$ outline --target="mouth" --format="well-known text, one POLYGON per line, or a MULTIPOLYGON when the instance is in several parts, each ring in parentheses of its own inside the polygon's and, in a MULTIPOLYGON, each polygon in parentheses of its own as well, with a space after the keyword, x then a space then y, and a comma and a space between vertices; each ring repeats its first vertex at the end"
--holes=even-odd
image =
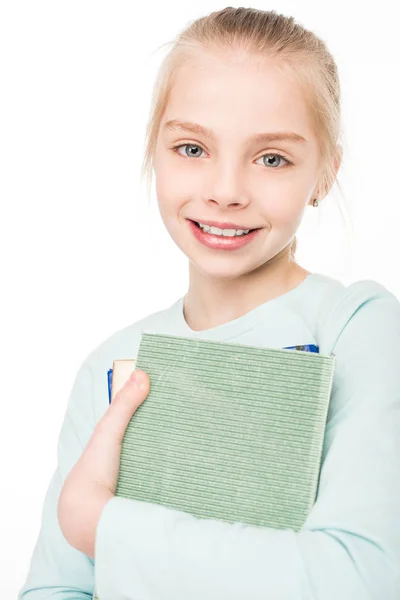
POLYGON ((208 248, 219 251, 238 250, 251 243, 260 233, 263 228, 244 230, 248 233, 236 234, 232 234, 231 230, 228 235, 215 233, 211 231, 206 231, 200 227, 198 222, 187 218, 189 228, 197 241, 208 248))
MULTIPOLYGON (((196 227, 201 230, 202 229, 200 226, 199 222, 193 221, 195 220, 187 219, 190 221, 195 224, 196 227)), ((248 232, 248 234, 243 234, 246 235, 263 228, 255 228, 253 229, 249 229, 248 232)), ((241 229, 243 230, 247 230, 245 227, 237 227, 233 228, 232 226, 232 229, 237 229, 237 230, 241 229)), ((227 227, 226 229, 228 229, 227 227)))

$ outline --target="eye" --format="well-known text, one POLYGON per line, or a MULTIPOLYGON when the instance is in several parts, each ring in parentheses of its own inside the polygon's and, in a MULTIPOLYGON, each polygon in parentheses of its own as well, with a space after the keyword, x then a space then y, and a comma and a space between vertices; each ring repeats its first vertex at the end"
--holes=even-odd
POLYGON ((279 160, 279 164, 281 164, 282 159, 287 165, 291 165, 292 163, 287 159, 280 154, 278 153, 270 153, 264 155, 257 160, 264 159, 262 163, 266 166, 276 169, 276 158, 280 159, 279 160))
POLYGON ((197 155, 193 152, 191 151, 194 149, 198 149, 202 152, 202 148, 200 146, 192 144, 181 144, 183 145, 178 145, 173 147, 174 151, 180 154, 181 153, 177 151, 181 148, 190 148, 190 154, 185 153, 188 158, 197 158, 198 154, 197 155))

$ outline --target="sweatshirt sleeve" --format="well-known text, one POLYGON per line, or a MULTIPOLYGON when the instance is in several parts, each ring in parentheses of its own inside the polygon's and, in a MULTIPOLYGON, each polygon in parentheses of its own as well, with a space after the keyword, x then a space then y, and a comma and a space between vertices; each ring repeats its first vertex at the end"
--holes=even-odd
POLYGON ((30 568, 23 588, 19 591, 18 600, 92 600, 94 577, 93 560, 74 548, 66 541, 58 524, 57 513, 58 498, 67 475, 79 458, 95 427, 92 399, 92 374, 85 361, 78 371, 69 397, 68 404, 58 441, 58 456, 57 467, 51 479, 45 498, 43 507, 40 532, 31 559, 30 568))
POLYGON ((327 423, 317 499, 301 531, 283 530, 198 518, 186 513, 154 504, 117 497, 112 498, 103 509, 97 528, 95 550, 95 585, 100 600, 147 599, 178 600, 244 600, 339 600, 398 600, 400 596, 399 566, 400 562, 400 305, 397 299, 382 286, 352 284, 343 305, 328 318, 326 327, 339 330, 332 351, 337 355, 329 418, 327 423))

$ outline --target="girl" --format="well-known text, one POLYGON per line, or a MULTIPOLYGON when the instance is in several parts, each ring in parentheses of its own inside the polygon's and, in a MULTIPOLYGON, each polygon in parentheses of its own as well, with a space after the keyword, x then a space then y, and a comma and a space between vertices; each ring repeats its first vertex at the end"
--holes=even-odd
POLYGON ((154 95, 144 167, 154 169, 160 213, 170 236, 189 259, 190 286, 186 294, 169 307, 115 333, 88 356, 76 375, 59 441, 57 467, 46 496, 40 533, 20 600, 89 599, 95 590, 100 600, 242 600, 246 598, 280 600, 397 600, 400 596, 400 304, 394 295, 375 281, 359 281, 348 286, 322 274, 307 271, 295 261, 296 233, 307 206, 317 207, 331 189, 341 162, 339 82, 335 62, 322 41, 288 17, 265 11, 229 7, 193 22, 181 35, 163 63, 154 95), (203 519, 161 506, 115 496, 121 441, 130 418, 149 392, 149 377, 141 371, 144 387, 128 382, 109 408, 105 373, 116 358, 135 357, 143 331, 279 348, 314 343, 323 354, 336 354, 335 375, 326 429, 318 497, 301 532, 277 530, 203 519))

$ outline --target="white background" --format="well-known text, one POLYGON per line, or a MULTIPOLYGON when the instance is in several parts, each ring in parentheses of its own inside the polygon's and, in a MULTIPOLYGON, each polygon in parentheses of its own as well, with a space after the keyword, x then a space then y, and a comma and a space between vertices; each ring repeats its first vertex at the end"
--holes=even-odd
MULTIPOLYGON (((227 5, 210 1, 197 2, 59 1, 3 1, 0 6, 0 248, 2 281, 1 302, 1 335, 2 417, 0 421, 0 594, 3 599, 15 598, 25 579, 40 526, 42 505, 49 480, 56 466, 56 445, 69 393, 78 368, 89 352, 115 331, 155 311, 165 308, 187 291, 187 261, 162 227, 153 190, 150 205, 139 179, 152 86, 158 65, 167 50, 156 51, 159 46, 172 40, 190 21, 227 5)), ((322 272, 347 283, 360 279, 376 279, 400 297, 398 223, 399 215, 400 57, 396 0, 364 3, 279 0, 276 4, 265 0, 250 3, 255 8, 274 9, 291 16, 323 38, 336 59, 341 77, 345 155, 339 176, 345 199, 335 188, 319 209, 309 208, 298 234, 298 262, 308 270, 322 272), (347 232, 337 203, 345 207, 351 228, 347 232)))

